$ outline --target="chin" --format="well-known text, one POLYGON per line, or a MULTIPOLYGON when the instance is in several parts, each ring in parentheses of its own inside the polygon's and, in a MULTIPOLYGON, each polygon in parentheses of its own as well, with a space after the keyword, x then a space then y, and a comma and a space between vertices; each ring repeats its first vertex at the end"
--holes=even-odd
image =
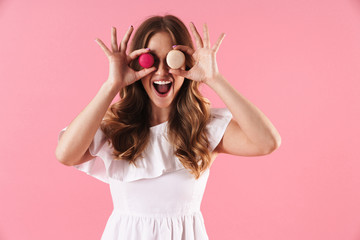
POLYGON ((170 101, 155 101, 151 100, 153 106, 154 106, 158 108, 167 108, 171 107, 173 99, 170 101))

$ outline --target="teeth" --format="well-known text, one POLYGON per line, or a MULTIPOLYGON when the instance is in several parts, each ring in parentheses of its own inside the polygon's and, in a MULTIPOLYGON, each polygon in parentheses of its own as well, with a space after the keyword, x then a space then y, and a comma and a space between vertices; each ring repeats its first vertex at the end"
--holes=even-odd
POLYGON ((171 81, 154 81, 155 85, 156 84, 162 85, 171 83, 171 81))

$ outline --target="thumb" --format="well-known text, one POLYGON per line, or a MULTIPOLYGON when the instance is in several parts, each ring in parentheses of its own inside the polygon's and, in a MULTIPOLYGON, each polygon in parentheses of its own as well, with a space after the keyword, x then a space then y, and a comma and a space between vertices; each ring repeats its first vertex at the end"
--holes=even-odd
POLYGON ((155 70, 157 69, 154 67, 150 67, 152 68, 145 68, 139 71, 135 72, 136 81, 137 80, 138 80, 144 77, 149 74, 155 70))

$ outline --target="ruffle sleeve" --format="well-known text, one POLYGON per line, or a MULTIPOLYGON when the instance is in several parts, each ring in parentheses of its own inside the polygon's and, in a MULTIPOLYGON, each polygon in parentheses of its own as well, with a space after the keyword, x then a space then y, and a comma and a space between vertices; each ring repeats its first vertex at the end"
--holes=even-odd
MULTIPOLYGON (((113 154, 113 148, 112 144, 108 142, 106 136, 100 128, 98 129, 90 146, 89 149, 90 154, 95 157, 95 158, 81 164, 75 165, 73 166, 77 169, 104 182, 109 184, 111 180, 116 180, 126 182, 137 181, 135 180, 154 178, 162 175, 166 173, 184 169, 184 167, 175 155, 173 154, 174 150, 167 140, 166 135, 166 123, 151 128, 150 142, 143 153, 143 157, 139 157, 136 161, 136 166, 130 163, 126 160, 115 160, 113 154)), ((59 134, 59 138, 66 129, 65 127, 59 134)))
MULTIPOLYGON (((109 151, 110 145, 107 141, 105 136, 101 129, 99 128, 96 133, 89 147, 89 151, 91 155, 95 157, 95 158, 81 164, 75 165, 73 167, 94 177, 106 183, 109 183, 109 179, 108 170, 111 164, 111 157, 108 156, 112 154, 109 151)), ((67 128, 66 126, 59 134, 58 140, 61 136, 67 128)))
POLYGON ((220 142, 224 134, 226 129, 232 118, 232 115, 230 111, 226 108, 211 108, 211 119, 207 126, 207 131, 209 143, 210 144, 209 149, 212 152, 217 146, 220 142))
MULTIPOLYGON (((148 145, 141 156, 136 161, 136 167, 125 160, 115 160, 113 154, 113 148, 112 144, 108 142, 106 137, 101 128, 98 129, 89 147, 90 154, 95 157, 88 161, 78 165, 74 165, 75 168, 106 183, 110 183, 111 180, 115 180, 127 182, 158 177, 166 173, 186 169, 174 154, 174 149, 167 139, 167 122, 166 122, 150 128, 150 140, 148 145)), ((232 117, 232 115, 228 109, 224 108, 211 108, 211 118, 206 128, 210 145, 208 150, 213 151, 219 143, 232 117)), ((65 127, 59 134, 59 138, 66 129, 65 127)))

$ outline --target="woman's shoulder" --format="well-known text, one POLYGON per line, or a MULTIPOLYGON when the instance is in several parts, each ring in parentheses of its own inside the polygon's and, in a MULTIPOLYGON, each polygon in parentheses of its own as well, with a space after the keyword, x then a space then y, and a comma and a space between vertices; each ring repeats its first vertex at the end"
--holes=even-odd
POLYGON ((221 140, 225 132, 227 127, 232 119, 232 115, 230 111, 226 108, 211 108, 211 114, 209 122, 207 125, 207 130, 208 140, 210 145, 210 149, 211 153, 214 150, 221 140))
POLYGON ((218 119, 225 119, 232 118, 232 114, 231 113, 228 109, 229 108, 210 108, 210 116, 211 120, 218 119))

